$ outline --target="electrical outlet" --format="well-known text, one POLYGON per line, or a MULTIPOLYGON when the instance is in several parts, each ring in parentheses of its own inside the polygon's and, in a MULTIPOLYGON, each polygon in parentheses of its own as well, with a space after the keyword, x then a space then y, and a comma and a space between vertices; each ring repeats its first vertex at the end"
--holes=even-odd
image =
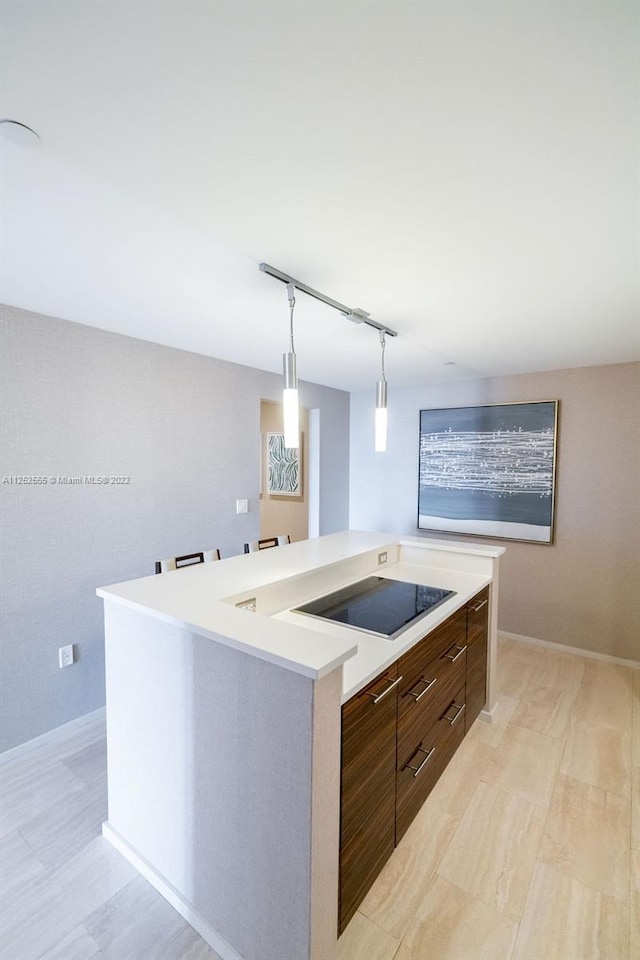
POLYGON ((238 608, 246 611, 256 613, 256 598, 250 598, 245 600, 238 602, 234 605, 238 608))
POLYGON ((385 551, 378 554, 378 564, 380 565, 386 563, 388 558, 387 556, 387 552, 385 551))
POLYGON ((59 667, 62 668, 67 667, 73 664, 75 659, 74 654, 74 648, 72 644, 59 648, 59 667))

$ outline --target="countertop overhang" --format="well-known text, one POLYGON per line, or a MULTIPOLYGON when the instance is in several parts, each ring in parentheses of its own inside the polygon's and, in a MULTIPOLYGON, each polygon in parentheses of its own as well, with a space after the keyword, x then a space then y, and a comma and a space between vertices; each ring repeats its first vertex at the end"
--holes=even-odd
POLYGON ((504 547, 359 531, 347 531, 255 553, 98 588, 98 596, 309 677, 317 680, 344 663, 343 700, 349 697, 465 603, 492 580, 493 562, 504 553, 504 547), (445 587, 457 593, 394 640, 358 632, 350 628, 315 620, 289 611, 291 606, 372 573, 408 581, 445 587), (236 607, 234 603, 245 597, 260 597, 256 614, 236 607), (388 551, 388 563, 378 565, 378 552, 388 551))

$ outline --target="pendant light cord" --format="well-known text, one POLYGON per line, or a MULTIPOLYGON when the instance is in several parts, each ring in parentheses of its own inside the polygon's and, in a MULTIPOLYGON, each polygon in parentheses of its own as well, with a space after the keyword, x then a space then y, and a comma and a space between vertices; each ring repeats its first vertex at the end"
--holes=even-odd
POLYGON ((386 383, 385 364, 385 356, 386 342, 385 331, 380 331, 381 358, 382 380, 386 383))
POLYGON ((291 284, 287 284, 287 289, 290 312, 290 333, 289 337, 290 345, 290 353, 295 353, 294 344, 294 318, 295 296, 295 287, 291 284))

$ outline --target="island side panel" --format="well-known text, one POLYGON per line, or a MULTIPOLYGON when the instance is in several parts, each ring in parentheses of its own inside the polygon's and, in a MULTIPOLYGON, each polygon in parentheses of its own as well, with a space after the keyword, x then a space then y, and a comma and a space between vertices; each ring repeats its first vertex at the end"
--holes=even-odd
POLYGON ((339 864, 341 749, 341 700, 344 670, 340 667, 315 683, 313 712, 314 742, 312 773, 312 837, 311 954, 312 960, 334 960, 337 949, 339 864))
MULTIPOLYGON (((118 604, 105 602, 109 825, 134 853, 143 857, 162 881, 167 881, 244 960, 280 960, 284 957, 308 958, 312 956, 312 876, 320 893, 337 899, 337 888, 331 892, 331 866, 314 877, 312 853, 337 841, 337 824, 318 815, 312 832, 312 778, 314 751, 314 708, 319 714, 315 736, 323 741, 324 762, 315 774, 321 778, 326 763, 333 794, 339 771, 339 737, 321 735, 332 709, 339 718, 339 684, 326 683, 314 707, 314 681, 118 604)), ((313 931, 316 944, 327 941, 326 919, 313 931)))
POLYGON ((487 692, 487 700, 483 719, 491 718, 497 705, 497 658, 498 614, 499 588, 499 559, 493 560, 492 580, 490 591, 489 619, 488 630, 487 692))

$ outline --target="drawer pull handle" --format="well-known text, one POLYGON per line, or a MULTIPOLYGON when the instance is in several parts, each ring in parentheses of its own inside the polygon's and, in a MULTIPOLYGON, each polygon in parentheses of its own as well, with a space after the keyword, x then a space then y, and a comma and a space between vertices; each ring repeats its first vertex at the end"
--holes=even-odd
POLYGON ((408 691, 406 695, 413 697, 417 703, 426 693, 427 693, 436 682, 437 678, 431 680, 427 680, 424 676, 418 680, 414 686, 414 688, 418 686, 418 684, 423 683, 427 684, 425 688, 421 693, 417 694, 413 692, 413 690, 408 691))
MULTIPOLYGON (((372 698, 374 706, 378 703, 395 687, 400 683, 403 678, 402 675, 396 679, 392 681, 388 687, 383 690, 380 694, 376 695, 369 693, 367 694, 372 698)), ((392 678, 384 678, 390 680, 392 678)))
POLYGON ((450 655, 450 653, 446 653, 443 657, 443 659, 449 659, 452 663, 456 661, 467 649, 467 644, 461 647, 457 644, 455 648, 458 652, 454 655, 450 655))
POLYGON ((419 747, 415 752, 410 759, 412 759, 419 753, 423 753, 427 755, 417 767, 413 766, 408 762, 405 765, 405 769, 409 769, 414 771, 413 777, 416 778, 428 762, 435 750, 434 746, 428 752, 421 747, 419 747))
POLYGON ((480 610, 487 604, 488 600, 485 598, 484 600, 477 605, 476 606, 472 606, 471 608, 473 612, 477 612, 480 610))
POLYGON ((465 704, 459 705, 454 701, 448 709, 455 708, 457 711, 453 718, 446 716, 446 711, 442 719, 447 720, 452 726, 462 714, 465 708, 465 704))

